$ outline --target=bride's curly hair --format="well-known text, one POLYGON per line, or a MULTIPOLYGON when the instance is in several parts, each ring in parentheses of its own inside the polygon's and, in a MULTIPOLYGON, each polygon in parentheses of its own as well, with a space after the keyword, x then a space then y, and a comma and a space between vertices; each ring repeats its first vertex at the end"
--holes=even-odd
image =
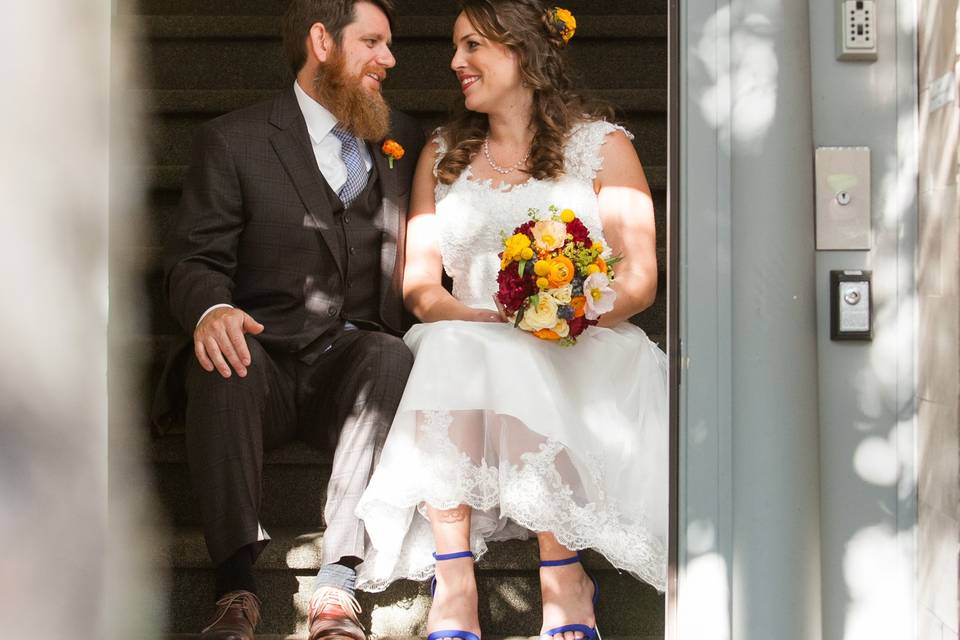
MULTIPOLYGON (((531 124, 534 134, 527 167, 524 171, 536 179, 556 179, 564 174, 563 149, 572 126, 581 121, 612 117, 612 110, 609 106, 589 98, 576 87, 564 51, 566 45, 560 27, 552 14, 552 7, 541 0, 460 0, 460 7, 473 26, 481 35, 510 49, 518 58, 521 81, 533 90, 531 124)), ((439 181, 444 184, 452 184, 478 153, 488 132, 488 119, 486 114, 470 111, 465 106, 465 98, 461 95, 454 104, 451 120, 443 129, 448 151, 440 160, 437 171, 439 181)))

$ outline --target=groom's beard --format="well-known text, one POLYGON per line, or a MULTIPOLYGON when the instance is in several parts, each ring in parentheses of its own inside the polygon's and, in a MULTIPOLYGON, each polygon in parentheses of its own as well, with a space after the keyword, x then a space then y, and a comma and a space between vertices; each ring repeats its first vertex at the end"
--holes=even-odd
POLYGON ((318 100, 345 128, 361 139, 376 142, 386 137, 389 132, 390 118, 390 109, 380 94, 367 91, 362 84, 362 78, 367 72, 374 71, 380 74, 382 70, 375 68, 364 68, 358 76, 351 76, 346 72, 345 58, 336 50, 327 63, 320 66, 314 80, 314 86, 318 100))

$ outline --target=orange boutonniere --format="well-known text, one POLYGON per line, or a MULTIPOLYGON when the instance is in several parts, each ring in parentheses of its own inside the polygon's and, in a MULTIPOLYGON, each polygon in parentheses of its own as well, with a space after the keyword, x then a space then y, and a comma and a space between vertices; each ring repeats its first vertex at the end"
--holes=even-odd
POLYGON ((382 151, 388 158, 389 162, 389 166, 392 170, 395 160, 399 160, 405 155, 405 150, 396 140, 387 138, 383 143, 382 151))

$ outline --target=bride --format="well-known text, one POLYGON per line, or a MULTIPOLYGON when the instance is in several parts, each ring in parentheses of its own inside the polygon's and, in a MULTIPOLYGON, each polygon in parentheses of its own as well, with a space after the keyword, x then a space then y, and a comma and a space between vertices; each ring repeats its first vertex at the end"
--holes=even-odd
POLYGON ((661 590, 665 589, 667 494, 666 357, 629 318, 654 302, 657 278, 653 205, 645 176, 627 131, 606 121, 573 86, 563 51, 576 25, 569 13, 535 0, 463 0, 454 29, 455 53, 451 64, 464 94, 457 113, 424 150, 416 171, 407 230, 404 294, 406 307, 421 320, 404 338, 417 358, 379 464, 356 511, 366 525, 372 549, 359 569, 358 587, 376 592, 398 578, 424 579, 436 573, 436 589, 427 624, 431 639, 480 637, 473 562, 485 553, 488 541, 524 538, 534 532, 539 542, 543 635, 558 640, 596 637, 596 585, 578 562, 577 550, 593 548, 615 566, 661 590), (527 220, 530 207, 545 213, 550 205, 572 209, 611 255, 623 256, 616 268, 616 305, 569 347, 538 339, 504 321, 494 302, 503 236, 527 220), (444 270, 453 279, 452 295, 441 285, 444 270))

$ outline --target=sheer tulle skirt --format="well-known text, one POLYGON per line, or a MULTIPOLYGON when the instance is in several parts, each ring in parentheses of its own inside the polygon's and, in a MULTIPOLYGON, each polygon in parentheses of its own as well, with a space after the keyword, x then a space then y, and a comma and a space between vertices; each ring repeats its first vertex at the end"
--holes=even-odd
POLYGON ((365 562, 359 567, 358 587, 370 591, 380 590, 398 578, 427 579, 433 572, 433 540, 424 504, 443 509, 467 503, 474 509, 471 526, 471 547, 478 558, 486 551, 488 540, 526 539, 533 531, 549 531, 570 549, 592 548, 604 555, 611 563, 661 590, 665 589, 668 450, 666 356, 639 328, 626 324, 613 329, 589 328, 572 348, 540 341, 506 324, 447 321, 414 326, 404 338, 417 358, 375 474, 356 511, 364 521, 371 543, 365 562))

